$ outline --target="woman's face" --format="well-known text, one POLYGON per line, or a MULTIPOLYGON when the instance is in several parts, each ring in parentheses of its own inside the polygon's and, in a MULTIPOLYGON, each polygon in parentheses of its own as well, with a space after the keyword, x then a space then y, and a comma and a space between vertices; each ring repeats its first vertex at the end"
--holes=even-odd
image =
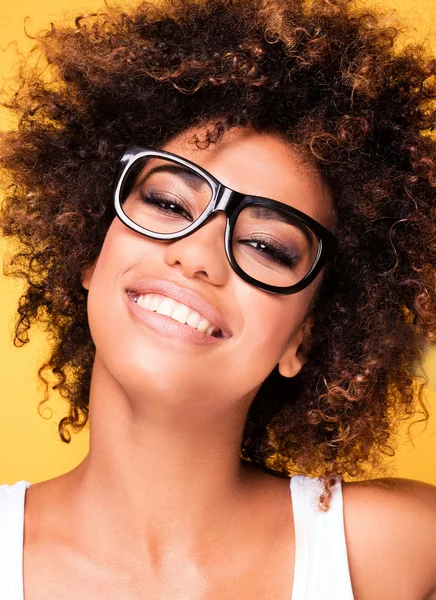
MULTIPOLYGON (((226 257, 224 245, 225 215, 219 212, 201 228, 186 238, 171 242, 155 241, 130 230, 116 217, 108 230, 100 255, 94 266, 85 273, 84 286, 89 289, 88 316, 99 365, 136 402, 146 403, 157 396, 168 398, 172 405, 197 406, 202 402, 210 414, 243 399, 252 399, 261 384, 277 364, 282 374, 289 377, 298 373, 304 361, 308 323, 305 319, 322 275, 301 292, 288 296, 271 294, 248 284, 233 271, 226 257), (180 323, 174 318, 151 311, 164 295, 182 305, 178 313, 183 321, 189 308, 223 331, 223 338, 217 338, 194 328, 197 321, 193 317, 193 325, 180 323), (137 302, 139 296, 147 297, 151 293, 157 295, 153 304, 147 308, 137 302)), ((271 198, 297 208, 327 227, 331 229, 332 209, 328 191, 317 173, 302 161, 287 143, 278 137, 245 129, 235 129, 226 134, 220 142, 200 150, 193 141, 193 129, 171 140, 164 149, 195 162, 229 187, 244 193, 271 198)))

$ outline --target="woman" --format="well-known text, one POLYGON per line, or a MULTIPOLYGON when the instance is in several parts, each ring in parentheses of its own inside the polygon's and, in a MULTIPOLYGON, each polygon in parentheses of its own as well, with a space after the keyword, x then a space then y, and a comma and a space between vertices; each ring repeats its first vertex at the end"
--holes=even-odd
POLYGON ((38 38, 48 66, 22 74, 20 88, 8 104, 20 116, 20 130, 5 137, 1 160, 9 183, 2 215, 2 231, 22 244, 9 269, 28 283, 19 307, 15 342, 22 345, 33 322, 44 322, 53 344, 52 356, 39 372, 44 381, 68 399, 71 408, 58 429, 63 440, 90 421, 90 453, 76 469, 58 478, 33 485, 23 481, 2 490, 2 598, 21 598, 286 599, 430 600, 436 597, 436 489, 424 483, 390 479, 342 483, 342 474, 357 479, 390 452, 389 435, 401 417, 427 413, 414 371, 426 345, 436 334, 435 141, 426 134, 434 124, 434 65, 418 47, 393 54, 397 31, 377 16, 339 2, 296 3, 213 0, 200 4, 181 0, 77 18, 75 28, 53 27, 38 38))

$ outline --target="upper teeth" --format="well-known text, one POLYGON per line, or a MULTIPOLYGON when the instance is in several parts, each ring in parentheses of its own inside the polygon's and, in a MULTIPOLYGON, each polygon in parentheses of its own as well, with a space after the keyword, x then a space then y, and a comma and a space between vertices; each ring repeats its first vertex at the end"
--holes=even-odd
POLYGON ((181 323, 191 327, 209 335, 213 335, 220 330, 212 324, 205 318, 197 312, 190 308, 170 298, 156 294, 145 294, 145 295, 134 296, 134 300, 142 307, 159 314, 167 316, 181 323))

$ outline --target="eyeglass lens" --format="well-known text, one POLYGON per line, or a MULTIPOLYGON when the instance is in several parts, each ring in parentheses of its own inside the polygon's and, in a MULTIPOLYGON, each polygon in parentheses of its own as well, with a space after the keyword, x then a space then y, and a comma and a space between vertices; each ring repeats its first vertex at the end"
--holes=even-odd
MULTIPOLYGON (((234 226, 232 238, 232 251, 234 259, 245 273, 258 281, 271 286, 285 287, 297 284, 307 275, 317 256, 319 242, 312 230, 296 218, 280 210, 264 206, 260 201, 244 207, 239 213, 234 226)), ((176 162, 158 157, 146 157, 137 161, 127 177, 122 190, 121 203, 122 209, 128 218, 141 227, 151 232, 164 234, 181 232, 202 215, 211 201, 213 192, 209 183, 203 176, 192 169, 176 162)))

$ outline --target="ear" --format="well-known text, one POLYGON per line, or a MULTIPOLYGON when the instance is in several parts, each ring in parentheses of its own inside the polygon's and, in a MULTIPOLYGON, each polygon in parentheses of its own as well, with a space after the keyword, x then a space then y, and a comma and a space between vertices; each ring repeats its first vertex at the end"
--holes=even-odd
POLYGON ((278 364, 279 373, 284 377, 290 378, 296 376, 300 371, 303 366, 308 360, 309 355, 312 343, 312 339, 311 330, 313 326, 313 320, 311 316, 308 316, 302 324, 299 329, 289 342, 289 343, 283 355, 278 364))
POLYGON ((96 263, 97 262, 94 262, 83 270, 81 279, 82 285, 86 290, 89 290, 93 274, 95 269, 96 263))

